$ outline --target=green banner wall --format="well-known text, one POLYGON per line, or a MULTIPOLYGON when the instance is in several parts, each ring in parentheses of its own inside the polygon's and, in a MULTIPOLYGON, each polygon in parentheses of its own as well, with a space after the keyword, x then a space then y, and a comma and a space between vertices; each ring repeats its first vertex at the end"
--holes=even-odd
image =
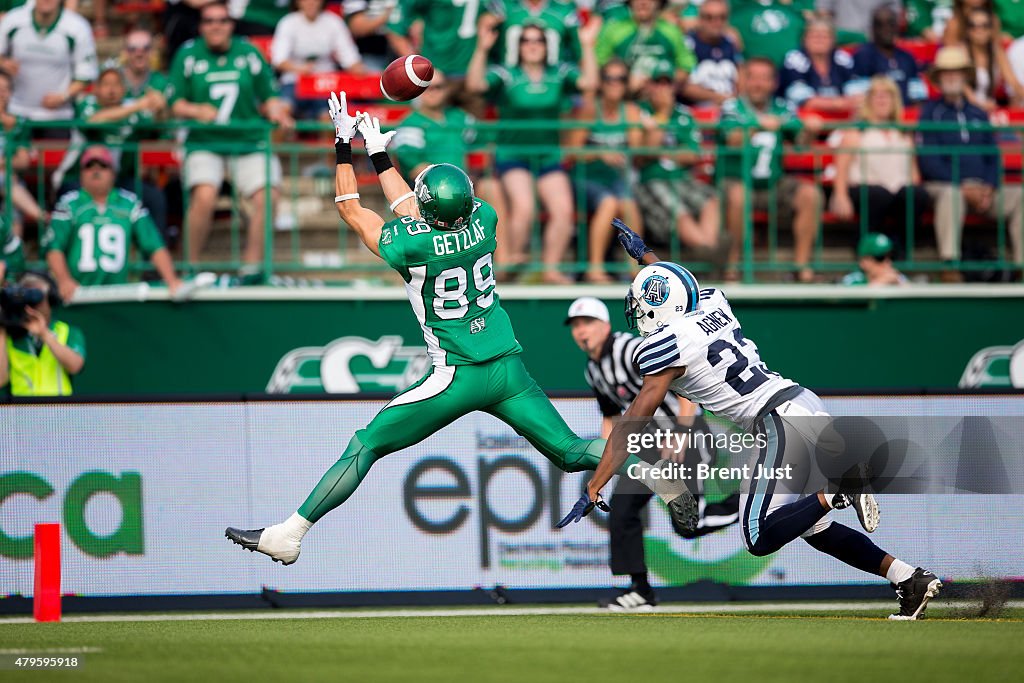
MULTIPOLYGON (((124 393, 311 392, 393 391, 409 384, 423 371, 422 337, 402 289, 401 288, 292 290, 263 288, 205 291, 187 305, 170 303, 164 293, 152 289, 148 300, 77 304, 59 312, 57 316, 81 327, 87 336, 88 362, 74 389, 79 394, 124 393)), ((727 291, 748 338, 756 341, 769 368, 815 389, 898 389, 1011 386, 1011 371, 1024 372, 1024 287, 915 287, 881 292, 827 287, 731 287, 727 291)), ((562 322, 570 300, 581 294, 595 294, 607 301, 615 328, 624 327, 621 311, 624 286, 595 288, 502 288, 502 302, 512 318, 530 370, 547 391, 584 390, 584 359, 562 322)))

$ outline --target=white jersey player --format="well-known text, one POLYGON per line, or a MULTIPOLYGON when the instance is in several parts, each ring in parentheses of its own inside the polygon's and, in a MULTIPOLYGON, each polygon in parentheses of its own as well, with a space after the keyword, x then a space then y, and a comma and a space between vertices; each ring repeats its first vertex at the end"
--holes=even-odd
POLYGON ((864 534, 829 520, 829 510, 854 507, 865 531, 874 532, 880 518, 873 495, 805 490, 808 484, 808 454, 814 452, 816 436, 830 419, 818 395, 768 369, 761 359, 756 344, 745 335, 723 292, 716 289, 701 289, 692 273, 677 264, 660 261, 635 233, 616 218, 619 242, 644 267, 633 281, 626 297, 626 318, 644 337, 633 358, 644 378, 642 389, 614 428, 587 491, 593 502, 627 457, 626 440, 631 418, 650 418, 669 390, 700 405, 706 410, 762 437, 747 471, 752 476, 743 483, 740 506, 744 543, 753 555, 768 555, 801 536, 813 547, 859 569, 888 578, 900 598, 900 611, 893 619, 918 619, 942 585, 933 573, 907 564, 880 549, 864 534), (795 480, 784 483, 755 474, 776 471, 796 471, 795 480))

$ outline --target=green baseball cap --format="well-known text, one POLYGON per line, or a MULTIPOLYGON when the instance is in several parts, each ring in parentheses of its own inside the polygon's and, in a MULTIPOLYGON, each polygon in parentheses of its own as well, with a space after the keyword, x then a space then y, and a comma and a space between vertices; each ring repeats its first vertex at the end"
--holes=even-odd
POLYGON ((883 258, 891 255, 893 249, 893 245, 890 239, 886 235, 879 233, 866 233, 861 239, 858 244, 857 251, 858 258, 868 257, 883 258))
POLYGON ((675 71, 671 63, 665 60, 658 60, 651 68, 649 76, 651 81, 666 77, 670 79, 675 79, 675 71))

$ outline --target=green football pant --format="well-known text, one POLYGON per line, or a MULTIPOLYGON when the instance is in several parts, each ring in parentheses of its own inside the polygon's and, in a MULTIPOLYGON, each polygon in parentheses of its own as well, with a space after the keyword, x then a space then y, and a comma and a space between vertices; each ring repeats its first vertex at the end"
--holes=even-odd
MULTIPOLYGON (((504 357, 483 364, 434 367, 418 382, 391 400, 365 428, 356 432, 343 455, 325 474, 297 512, 312 523, 349 498, 375 462, 385 455, 414 445, 472 411, 487 412, 508 424, 561 470, 568 472, 596 469, 605 445, 605 439, 583 440, 572 431, 528 372, 518 354, 504 357)), ((633 455, 623 468, 639 460, 633 455)))

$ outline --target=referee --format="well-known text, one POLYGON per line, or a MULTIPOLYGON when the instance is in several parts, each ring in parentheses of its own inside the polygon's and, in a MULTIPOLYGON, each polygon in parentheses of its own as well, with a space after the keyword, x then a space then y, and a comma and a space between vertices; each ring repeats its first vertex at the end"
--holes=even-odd
MULTIPOLYGON (((565 323, 570 327, 573 340, 589 357, 584 376, 596 397, 602 416, 601 437, 608 438, 616 418, 625 411, 640 391, 642 378, 633 362, 633 355, 641 339, 630 334, 611 330, 608 308, 595 297, 580 297, 570 305, 565 323)), ((642 512, 652 497, 650 490, 641 483, 627 477, 620 477, 610 503, 609 525, 610 541, 610 568, 613 575, 630 575, 631 585, 606 605, 612 611, 647 611, 657 604, 657 598, 649 582, 644 553, 642 512)), ((738 492, 720 503, 706 504, 701 489, 695 492, 700 516, 697 531, 690 533, 675 532, 686 538, 694 538, 723 528, 738 521, 738 492)), ((693 403, 680 399, 670 392, 654 415, 693 425, 693 432, 709 430, 693 403)), ((685 452, 686 463, 711 462, 713 456, 708 452, 692 447, 685 452)))

